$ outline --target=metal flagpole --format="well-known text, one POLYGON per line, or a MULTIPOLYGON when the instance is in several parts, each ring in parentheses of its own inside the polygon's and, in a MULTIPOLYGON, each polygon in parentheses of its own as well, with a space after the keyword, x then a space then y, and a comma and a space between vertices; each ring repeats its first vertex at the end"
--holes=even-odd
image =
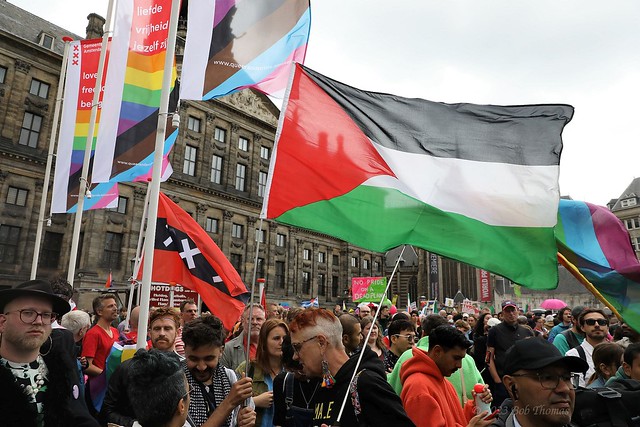
MULTIPOLYGON (((168 107, 172 78, 172 71, 174 60, 177 30, 180 7, 180 0, 172 0, 171 16, 165 58, 163 80, 160 102, 156 135, 153 168, 149 199, 149 208, 144 246, 145 260, 143 271, 142 284, 140 290, 140 305, 139 330, 146 330, 149 314, 150 293, 154 254, 154 249, 158 209, 158 203, 162 170, 163 150, 166 133, 168 114, 168 107)), ((137 349, 146 348, 146 334, 138 334, 137 349)))
MULTIPOLYGON (((364 353, 364 350, 372 331, 381 310, 379 308, 376 312, 373 318, 372 325, 368 333, 363 342, 362 350, 360 351, 356 365, 349 384, 352 384, 357 373, 364 353)), ((383 305, 385 297, 387 296, 387 293, 398 268, 400 261, 405 250, 408 245, 404 245, 401 252, 397 259, 393 270, 379 304, 379 307, 383 305)), ((348 399, 352 398, 350 393, 346 393, 339 412, 336 422, 339 423, 347 402, 347 398, 348 399)))
MULTIPOLYGON (((255 234, 256 246, 256 250, 255 254, 254 265, 250 298, 249 307, 248 328, 249 330, 244 332, 247 334, 247 340, 245 358, 245 372, 248 372, 250 360, 250 337, 252 320, 253 304, 254 299, 255 285, 257 277, 257 266, 259 251, 260 244, 260 240, 259 236, 261 233, 264 219, 260 218, 260 222, 259 229, 255 234)), ((266 312, 266 306, 265 308, 265 314, 266 312)))
POLYGON ((72 287, 74 283, 75 270, 84 205, 84 201, 88 187, 87 181, 91 151, 93 144, 94 135, 100 96, 102 92, 102 83, 104 72, 109 35, 111 34, 111 23, 115 0, 109 0, 108 8, 99 61, 90 118, 81 174, 75 218, 67 279, 72 287))
MULTIPOLYGON (((61 70, 58 85, 52 127, 49 143, 48 153, 39 213, 35 240, 34 251, 31 269, 30 279, 33 280, 36 278, 40 247, 45 219, 45 212, 48 194, 50 178, 57 136, 59 118, 64 92, 64 88, 70 42, 74 40, 69 37, 63 37, 64 47, 61 70)), ((50 213, 47 221, 50 221, 50 213)))

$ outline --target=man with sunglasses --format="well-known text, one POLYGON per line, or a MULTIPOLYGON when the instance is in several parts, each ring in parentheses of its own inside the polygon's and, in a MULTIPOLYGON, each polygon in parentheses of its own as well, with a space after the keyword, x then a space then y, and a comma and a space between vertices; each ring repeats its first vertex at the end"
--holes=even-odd
POLYGON ((579 386, 586 387, 586 382, 595 371, 592 355, 595 346, 605 341, 607 337, 609 321, 603 311, 599 309, 589 309, 584 310, 579 317, 578 321, 582 330, 585 335, 584 341, 578 346, 569 350, 565 354, 568 356, 574 356, 579 357, 587 362, 589 367, 585 375, 579 377, 579 386))
POLYGON ((558 427, 565 426, 570 423, 575 403, 574 372, 584 373, 588 368, 588 364, 578 357, 570 356, 563 356, 556 347, 544 340, 533 338, 517 341, 507 352, 502 381, 513 401, 513 407, 504 425, 501 421, 496 421, 492 426, 503 425, 507 427, 558 427))
POLYGON ((80 384, 75 362, 70 354, 60 346, 50 345, 51 323, 71 309, 68 302, 54 294, 49 283, 38 280, 30 280, 11 289, 0 291, 0 333, 2 337, 0 344, 0 387, 2 398, 0 402, 0 424, 7 427, 30 426, 98 426, 97 422, 90 416, 80 392, 80 384))
POLYGON ((385 354, 384 366, 387 373, 392 372, 397 362, 402 354, 414 346, 416 334, 413 325, 409 320, 399 319, 391 322, 388 329, 388 334, 390 342, 390 351, 385 354))

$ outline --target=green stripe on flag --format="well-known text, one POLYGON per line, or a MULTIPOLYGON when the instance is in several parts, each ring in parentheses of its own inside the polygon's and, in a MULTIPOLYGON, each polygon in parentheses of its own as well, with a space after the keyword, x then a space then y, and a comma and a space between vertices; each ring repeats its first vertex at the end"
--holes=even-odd
MULTIPOLYGON (((440 210, 408 196, 395 189, 367 186, 360 186, 345 195, 292 209, 277 217, 277 221, 314 230, 334 236, 370 250, 382 252, 402 244, 414 245, 453 259, 483 268, 533 289, 554 289, 557 284, 557 272, 556 249, 552 227, 541 227, 537 228, 494 226, 461 215, 440 210)), ((478 209, 491 209, 479 205, 478 209)))

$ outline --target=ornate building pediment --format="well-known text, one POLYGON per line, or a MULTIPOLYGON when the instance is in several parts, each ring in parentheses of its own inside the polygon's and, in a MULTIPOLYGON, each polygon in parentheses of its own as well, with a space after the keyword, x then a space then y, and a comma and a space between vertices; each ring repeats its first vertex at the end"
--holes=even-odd
POLYGON ((275 127, 278 123, 277 108, 265 97, 263 98, 251 90, 247 89, 219 98, 219 101, 228 104, 275 127))

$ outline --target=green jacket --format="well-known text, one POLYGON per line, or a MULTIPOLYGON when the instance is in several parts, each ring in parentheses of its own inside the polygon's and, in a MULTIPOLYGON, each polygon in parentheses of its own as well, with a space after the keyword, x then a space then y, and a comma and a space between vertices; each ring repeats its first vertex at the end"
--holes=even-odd
MULTIPOLYGON (((249 372, 248 376, 252 376, 253 381, 252 386, 252 396, 254 397, 259 395, 268 391, 268 386, 264 379, 264 373, 260 367, 252 361, 250 364, 249 372)), ((255 426, 261 426, 262 418, 265 408, 255 406, 256 416, 256 422, 255 426)), ((242 376, 245 372, 246 361, 244 361, 235 369, 238 378, 242 378, 242 376)))
MULTIPOLYGON (((466 400, 463 397, 463 382, 466 399, 473 399, 472 391, 475 384, 484 384, 482 377, 476 366, 475 362, 471 356, 467 354, 462 362, 462 368, 454 372, 451 376, 446 378, 454 387, 460 400, 461 405, 464 406, 466 400)), ((412 350, 410 349, 402 354, 396 364, 393 371, 387 375, 387 380, 398 395, 400 395, 402 390, 402 383, 400 377, 400 370, 403 363, 407 360, 412 357, 412 350)), ((418 341, 417 346, 420 350, 428 351, 428 337, 423 337, 418 341)))
POLYGON ((613 383, 617 382, 617 380, 622 379, 628 379, 630 378, 626 375, 622 366, 619 367, 619 368, 613 376, 609 378, 605 384, 606 387, 610 387, 613 383))

